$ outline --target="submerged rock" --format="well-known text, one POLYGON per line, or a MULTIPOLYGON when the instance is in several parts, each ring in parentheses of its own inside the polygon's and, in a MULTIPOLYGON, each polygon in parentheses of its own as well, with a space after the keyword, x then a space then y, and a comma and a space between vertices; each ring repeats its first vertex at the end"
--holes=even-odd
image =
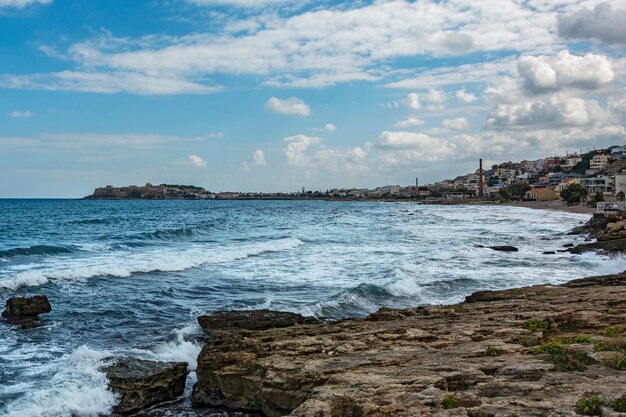
POLYGON ((280 328, 292 326, 298 324, 309 324, 318 322, 314 317, 306 317, 294 313, 274 311, 264 309, 262 310, 247 310, 225 311, 217 312, 198 317, 198 322, 204 331, 208 334, 216 330, 231 330, 235 329, 254 330, 263 330, 273 328, 280 328))
POLYGON ((125 414, 132 413, 153 405, 173 400, 182 395, 184 391, 186 379, 188 374, 187 363, 183 362, 159 362, 135 359, 128 359, 102 369, 109 380, 109 385, 112 390, 121 395, 118 405, 113 408, 116 413, 125 414))
POLYGON ((518 248, 513 246, 508 246, 505 245, 501 246, 489 246, 488 248, 496 251, 515 252, 516 252, 519 250, 518 248))
POLYGON ((52 310, 50 303, 45 295, 37 295, 30 297, 19 297, 7 299, 5 309, 2 313, 2 317, 4 317, 11 321, 19 322, 37 319, 37 315, 51 312, 52 310))

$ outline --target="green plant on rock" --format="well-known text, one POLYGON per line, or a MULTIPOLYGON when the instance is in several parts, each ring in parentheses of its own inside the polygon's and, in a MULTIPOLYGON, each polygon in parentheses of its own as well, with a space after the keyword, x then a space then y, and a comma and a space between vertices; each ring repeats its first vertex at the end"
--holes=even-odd
POLYGON ((451 409, 458 408, 460 404, 458 398, 454 395, 446 395, 442 400, 441 405, 446 409, 451 409))
POLYGON ((570 337, 562 338, 561 341, 563 344, 567 344, 588 343, 592 343, 591 339, 589 336, 585 335, 577 335, 570 337))
POLYGON ((617 370, 622 371, 626 370, 626 356, 621 353, 617 353, 606 356, 602 359, 602 363, 606 366, 613 369, 617 370))
POLYGON ((518 413, 514 412, 512 412, 510 417, 520 417, 518 413))
POLYGON ((624 327, 620 326, 610 326, 606 327, 603 333, 604 336, 609 337, 616 337, 622 335, 624 332, 624 327))
POLYGON ((599 341, 594 344, 594 349, 596 352, 611 351, 621 351, 626 353, 626 341, 620 338, 612 338, 614 339, 599 341))
POLYGON ((583 351, 565 349, 552 352, 546 356, 545 360, 555 365, 555 369, 558 371, 583 371, 587 369, 587 365, 596 364, 596 360, 591 357, 583 351))
POLYGON ((531 351, 534 354, 552 354, 565 352, 567 349, 566 345, 560 342, 545 342, 540 345, 533 348, 531 351))
POLYGON ((619 398, 613 400, 610 404, 614 411, 621 412, 626 412, 626 395, 619 398))
POLYGON ((600 397, 596 396, 586 396, 579 399, 576 404, 576 408, 579 413, 584 415, 599 416, 601 415, 601 411, 600 407, 604 404, 604 399, 600 397))
POLYGON ((524 327, 528 330, 534 331, 538 330, 547 331, 549 328, 549 324, 546 320, 532 319, 525 322, 524 323, 524 327))
POLYGON ((503 350, 493 346, 488 346, 485 351, 483 355, 486 356, 496 357, 501 355, 505 352, 503 350))

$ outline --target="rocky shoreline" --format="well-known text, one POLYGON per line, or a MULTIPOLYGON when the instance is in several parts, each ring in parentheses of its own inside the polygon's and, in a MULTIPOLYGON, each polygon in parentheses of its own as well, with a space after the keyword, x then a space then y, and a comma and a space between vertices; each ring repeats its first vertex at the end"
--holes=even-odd
MULTIPOLYGON (((400 309, 383 308, 365 318, 326 322, 295 314, 265 310, 218 312, 197 318, 207 337, 197 361, 196 380, 191 393, 185 363, 165 363, 123 359, 103 369, 120 400, 115 413, 138 416, 215 416, 219 409, 227 416, 362 417, 411 416, 520 417, 598 415, 613 417, 626 416, 626 338, 626 272, 615 275, 584 278, 558 286, 544 285, 496 291, 481 291, 471 294, 461 304, 400 309)), ((573 253, 595 250, 623 253, 626 248, 626 221, 596 217, 572 232, 596 241, 566 249, 573 253)), ((9 300, 4 316, 15 324, 36 320, 38 314, 51 311, 45 296, 9 300)), ((514 247, 485 247, 485 249, 513 251, 514 247)))

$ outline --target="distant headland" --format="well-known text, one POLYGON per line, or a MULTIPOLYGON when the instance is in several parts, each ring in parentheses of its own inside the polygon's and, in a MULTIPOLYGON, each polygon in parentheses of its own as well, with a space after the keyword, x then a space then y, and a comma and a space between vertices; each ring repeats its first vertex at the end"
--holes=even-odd
POLYGON ((142 186, 131 185, 122 187, 116 187, 109 185, 104 187, 96 188, 93 194, 85 197, 85 199, 110 200, 197 200, 214 198, 214 194, 201 187, 190 185, 181 185, 167 184, 153 185, 149 182, 142 186))

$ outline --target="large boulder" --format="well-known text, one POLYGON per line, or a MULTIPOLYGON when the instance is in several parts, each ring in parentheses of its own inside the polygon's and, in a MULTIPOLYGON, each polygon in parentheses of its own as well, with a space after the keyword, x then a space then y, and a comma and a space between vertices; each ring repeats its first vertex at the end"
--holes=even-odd
POLYGON ((318 322, 314 317, 306 317, 294 313, 274 311, 264 309, 262 310, 249 310, 221 311, 198 317, 198 322, 204 331, 209 334, 217 330, 234 330, 238 329, 247 330, 264 330, 272 328, 280 328, 292 326, 298 324, 313 324, 318 322))
POLYGON ((39 314, 49 313, 52 309, 50 303, 45 295, 37 295, 32 297, 21 297, 11 298, 6 301, 5 310, 2 312, 2 316, 12 321, 32 320, 37 318, 39 314))
POLYGON ((102 369, 109 381, 110 388, 121 396, 119 403, 114 408, 114 412, 122 414, 129 414, 153 405, 173 400, 183 394, 188 373, 187 368, 188 364, 184 362, 158 362, 136 359, 128 359, 102 369))

